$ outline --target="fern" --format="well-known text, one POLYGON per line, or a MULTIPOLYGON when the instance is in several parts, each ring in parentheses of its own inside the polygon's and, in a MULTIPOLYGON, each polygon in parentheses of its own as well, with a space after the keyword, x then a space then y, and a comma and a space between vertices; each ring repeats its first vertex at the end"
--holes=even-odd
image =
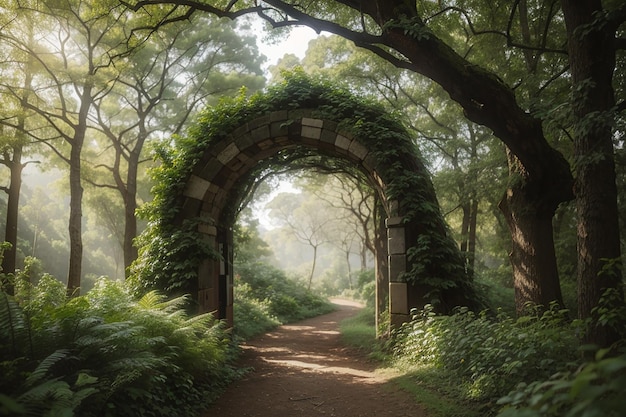
POLYGON ((24 415, 28 417, 71 417, 75 415, 75 411, 85 399, 99 391, 92 387, 86 387, 73 391, 71 386, 68 383, 57 378, 48 380, 34 386, 18 397, 17 401, 25 411, 24 415))
POLYGON ((166 297, 162 294, 155 290, 150 291, 141 297, 141 299, 137 302, 137 306, 145 310, 153 310, 158 309, 165 299, 166 297))
POLYGON ((47 357, 39 363, 35 370, 27 377, 25 383, 26 387, 32 387, 41 382, 51 373, 53 367, 60 362, 68 358, 70 351, 66 349, 59 349, 54 352, 47 357))
POLYGON ((24 345, 27 338, 28 323, 21 308, 12 296, 3 291, 0 291, 0 335, 2 339, 9 341, 6 347, 3 342, 0 346, 0 353, 11 358, 15 358, 24 353, 20 350, 24 345), (9 350, 6 352, 3 350, 9 350))

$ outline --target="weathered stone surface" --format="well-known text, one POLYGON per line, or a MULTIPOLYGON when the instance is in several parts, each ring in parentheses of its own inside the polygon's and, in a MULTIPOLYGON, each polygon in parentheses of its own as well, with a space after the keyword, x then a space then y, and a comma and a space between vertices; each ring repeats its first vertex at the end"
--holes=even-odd
POLYGON ((312 127, 319 128, 321 129, 324 123, 324 121, 319 119, 315 119, 303 117, 300 123, 304 126, 308 126, 312 127))
POLYGON ((289 120, 289 111, 287 110, 283 110, 279 111, 275 111, 271 113, 270 114, 270 122, 282 121, 285 122, 289 120))
POLYGON ((370 152, 364 159, 362 163, 362 164, 368 172, 372 172, 375 171, 378 165, 378 159, 370 152))
POLYGON ((401 254, 405 254, 406 252, 405 231, 404 227, 396 227, 388 229, 388 253, 391 255, 401 254))
POLYGON ((231 142, 224 150, 217 155, 217 160, 221 162, 221 163, 225 165, 227 164, 236 156, 241 152, 237 146, 234 142, 231 142))
POLYGON ((208 224, 204 223, 202 223, 198 225, 198 231, 204 234, 215 237, 217 234, 217 228, 213 225, 208 224))
POLYGON ((254 142, 251 135, 249 131, 245 131, 240 135, 236 136, 235 143, 240 150, 245 151, 246 149, 254 144, 254 142))
POLYGON ((257 118, 249 122, 248 123, 248 128, 252 131, 253 131, 257 128, 263 126, 267 126, 270 122, 271 121, 270 114, 265 115, 257 118))
POLYGON ((216 159, 211 159, 205 166, 200 173, 199 176, 211 182, 218 174, 222 169, 225 166, 216 159))
POLYGON ((205 179, 200 177, 196 175, 191 175, 186 185, 186 188, 183 194, 185 196, 197 199, 198 200, 202 200, 211 183, 205 179))
POLYGON ((397 254, 395 255, 389 255, 389 280, 392 282, 405 282, 401 275, 406 272, 407 268, 406 255, 402 254, 397 254))
POLYGON ((316 139, 319 140, 321 135, 322 129, 319 127, 315 127, 307 126, 303 124, 302 129, 301 136, 304 138, 316 139))
POLYGON ((402 227, 404 221, 404 217, 398 216, 394 217, 390 217, 385 220, 386 225, 388 228, 391 227, 402 227))
POLYGON ((409 312, 408 306, 407 283, 390 282, 389 286, 390 302, 390 312, 393 314, 408 314, 409 312))
POLYGON ((364 160, 367 156, 368 152, 367 148, 357 141, 353 140, 348 150, 350 152, 349 153, 353 154, 356 158, 360 160, 364 160))
POLYGON ((202 206, 202 201, 191 197, 186 197, 180 215, 181 219, 190 218, 196 217, 202 206))
POLYGON ((259 127, 252 130, 251 131, 252 140, 256 143, 267 139, 271 137, 269 125, 265 124, 266 125, 259 126, 259 127))
POLYGON ((346 151, 350 148, 351 140, 346 137, 342 135, 337 135, 335 143, 335 146, 339 149, 346 151))

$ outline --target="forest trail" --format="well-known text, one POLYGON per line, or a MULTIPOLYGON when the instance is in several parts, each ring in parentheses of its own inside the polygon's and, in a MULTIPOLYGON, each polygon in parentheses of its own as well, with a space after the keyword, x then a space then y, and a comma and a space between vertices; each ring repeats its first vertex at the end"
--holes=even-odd
POLYGON ((381 373, 376 371, 376 366, 360 353, 343 345, 340 340, 339 324, 342 320, 355 314, 360 308, 356 303, 344 300, 333 300, 337 307, 335 312, 277 328, 276 330, 254 339, 243 346, 244 352, 238 365, 253 368, 245 377, 230 386, 222 396, 205 412, 204 416, 236 417, 302 417, 325 416, 360 417, 426 417, 425 413, 406 392, 400 390, 381 373))

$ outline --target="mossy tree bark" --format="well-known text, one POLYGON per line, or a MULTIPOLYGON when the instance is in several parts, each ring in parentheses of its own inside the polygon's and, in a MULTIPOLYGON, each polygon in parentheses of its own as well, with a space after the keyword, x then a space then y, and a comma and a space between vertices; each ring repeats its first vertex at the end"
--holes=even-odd
POLYGON ((603 346, 609 346, 617 337, 616 329, 626 327, 626 318, 622 318, 620 323, 610 323, 606 326, 599 326, 596 321, 599 317, 592 313, 606 289, 612 289, 615 297, 610 298, 608 307, 623 306, 622 273, 619 263, 620 253, 620 237, 619 233, 612 122, 615 103, 612 81, 615 67, 615 30, 623 20, 624 16, 614 21, 604 19, 601 0, 563 0, 562 4, 568 35, 569 60, 574 94, 573 109, 576 122, 574 132, 576 187, 576 208, 579 216, 578 231, 578 310, 581 317, 592 317, 594 322, 587 336, 588 341, 603 346))

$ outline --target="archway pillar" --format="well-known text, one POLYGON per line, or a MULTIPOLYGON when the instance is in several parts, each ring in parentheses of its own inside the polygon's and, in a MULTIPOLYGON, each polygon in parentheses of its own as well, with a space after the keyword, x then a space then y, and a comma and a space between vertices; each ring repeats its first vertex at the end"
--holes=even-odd
POLYGON ((232 326, 233 322, 233 239, 232 230, 221 228, 207 224, 201 224, 198 229, 203 235, 210 247, 219 254, 219 259, 209 258, 205 259, 199 266, 198 271, 198 307, 199 313, 211 312, 216 318, 225 320, 228 326, 232 326))
POLYGON ((407 249, 405 227, 402 217, 390 217, 386 221, 388 240, 387 246, 388 250, 389 292, 389 301, 390 323, 392 328, 396 328, 410 319, 409 312, 409 287, 405 279, 405 274, 407 267, 406 251, 407 249))
MULTIPOLYGON (((213 312, 214 314, 218 311, 219 301, 218 285, 219 269, 219 262, 214 259, 208 258, 202 261, 198 269, 198 307, 199 313, 213 312)), ((217 227, 207 224, 201 224, 197 227, 210 247, 215 250, 218 246, 217 237, 217 227)))
POLYGON ((388 242, 387 236, 386 219, 382 216, 377 216, 377 221, 375 247, 375 264, 376 286, 376 311, 375 315, 376 325, 377 337, 385 337, 389 335, 388 323, 383 322, 383 313, 389 313, 389 277, 388 250, 387 246, 388 242))

